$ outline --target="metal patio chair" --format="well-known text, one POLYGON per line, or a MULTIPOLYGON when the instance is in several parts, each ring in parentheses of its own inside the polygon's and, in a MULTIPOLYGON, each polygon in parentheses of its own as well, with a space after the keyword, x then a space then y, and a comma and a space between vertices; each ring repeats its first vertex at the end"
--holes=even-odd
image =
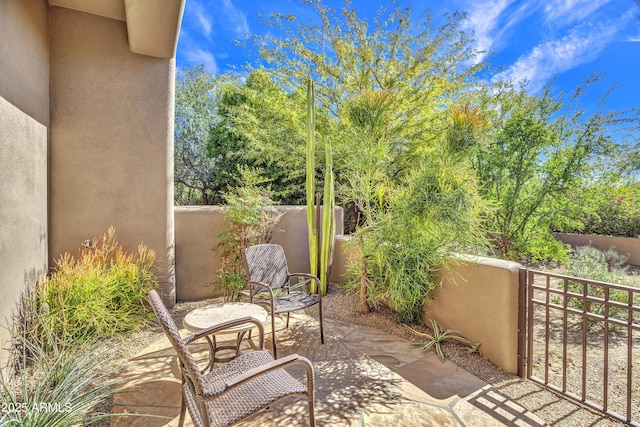
POLYGON ((315 396, 313 367, 308 359, 295 354, 276 360, 264 349, 264 332, 262 324, 258 321, 249 317, 224 323, 183 338, 179 334, 178 329, 157 292, 153 289, 149 294, 149 300, 159 322, 178 355, 182 380, 182 400, 179 425, 183 425, 187 407, 195 426, 214 427, 228 426, 265 408, 283 397, 294 395, 306 396, 308 401, 309 421, 310 426, 315 426, 314 409, 315 396), (188 348, 188 344, 229 327, 240 325, 249 322, 254 323, 259 331, 259 350, 246 353, 206 373, 201 372, 188 348), (297 364, 305 366, 307 382, 306 387, 282 368, 297 364))
POLYGON ((320 282, 317 276, 306 273, 289 273, 284 250, 279 244, 259 244, 245 249, 245 254, 249 275, 250 300, 254 304, 254 298, 258 293, 267 292, 268 299, 261 301, 255 301, 255 303, 267 306, 271 311, 273 354, 277 358, 275 326, 275 314, 287 313, 286 327, 288 328, 290 312, 300 310, 318 304, 321 343, 324 344, 322 305, 322 291, 315 295, 297 291, 291 292, 291 288, 295 286, 290 280, 293 276, 316 281, 318 290, 320 290, 320 282))

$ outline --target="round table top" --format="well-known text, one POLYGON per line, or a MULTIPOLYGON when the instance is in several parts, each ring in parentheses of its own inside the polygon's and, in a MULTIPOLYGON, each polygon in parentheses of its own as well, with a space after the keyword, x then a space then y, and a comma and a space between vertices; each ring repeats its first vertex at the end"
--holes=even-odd
MULTIPOLYGON (((227 302, 208 305, 194 310, 188 313, 183 320, 183 324, 185 328, 192 332, 197 332, 225 322, 239 319, 245 317, 251 317, 263 323, 266 321, 268 314, 264 308, 258 305, 244 302, 227 302)), ((251 329, 256 326, 251 323, 247 323, 226 329, 220 334, 232 333, 236 333, 251 329)))

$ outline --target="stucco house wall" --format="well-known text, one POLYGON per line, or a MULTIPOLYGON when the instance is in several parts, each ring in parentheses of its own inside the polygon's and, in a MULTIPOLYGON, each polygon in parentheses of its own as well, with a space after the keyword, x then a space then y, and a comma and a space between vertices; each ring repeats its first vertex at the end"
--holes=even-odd
MULTIPOLYGON (((9 337, 8 326, 23 288, 30 287, 47 272, 47 240, 48 236, 47 213, 47 171, 49 107, 48 5, 46 1, 22 1, 0 0, 0 267, 0 349, 5 348, 9 337)), ((0 351, 0 366, 4 366, 6 352, 0 351)))
POLYGON ((111 226, 116 227, 116 236, 126 249, 134 250, 141 241, 157 252, 157 266, 168 272, 160 280, 167 305, 175 303, 173 267, 173 151, 174 82, 175 61, 131 53, 129 48, 126 22, 64 8, 52 7, 50 11, 50 80, 51 88, 50 165, 50 255, 52 259, 65 252, 76 254, 81 241, 102 235, 111 226))
POLYGON ((21 293, 47 274, 54 259, 64 252, 76 253, 80 242, 103 234, 111 224, 117 228, 117 239, 128 249, 135 249, 141 241, 157 252, 157 265, 164 270, 161 285, 168 307, 175 303, 173 205, 173 143, 175 52, 185 0, 168 0, 148 2, 113 0, 88 1, 68 0, 0 0, 0 183, 0 327, 0 367, 4 367, 9 323, 21 293))

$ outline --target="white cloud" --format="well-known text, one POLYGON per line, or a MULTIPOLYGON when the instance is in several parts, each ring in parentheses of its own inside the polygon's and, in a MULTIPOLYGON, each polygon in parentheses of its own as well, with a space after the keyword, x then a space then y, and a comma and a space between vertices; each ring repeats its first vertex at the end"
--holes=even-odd
POLYGON ((478 54, 476 61, 481 62, 491 50, 497 35, 495 32, 501 15, 504 11, 514 0, 489 0, 487 1, 480 1, 472 3, 469 7, 467 18, 462 25, 462 30, 470 30, 474 31, 478 54))
POLYGON ((538 0, 521 0, 517 1, 513 0, 478 0, 469 2, 466 6, 468 10, 467 18, 462 24, 462 30, 471 30, 474 32, 478 54, 476 58, 476 63, 480 62, 491 52, 499 49, 508 43, 508 31, 522 21, 535 12, 540 6, 538 0))
POLYGON ((213 74, 217 74, 218 70, 216 59, 212 53, 200 48, 186 50, 184 54, 186 61, 191 64, 198 65, 203 64, 208 71, 213 74))
POLYGON ((545 5, 544 10, 547 20, 555 23, 559 22, 566 25, 583 20, 591 15, 602 6, 610 2, 612 0, 551 0, 545 5))
POLYGON ((210 20, 204 15, 199 15, 198 18, 199 23, 203 30, 204 35, 208 38, 210 38, 211 33, 212 29, 212 24, 210 20))
POLYGON ((599 54, 615 37, 617 30, 615 25, 611 22, 602 22, 598 24, 583 25, 572 28, 564 37, 542 43, 535 47, 527 54, 522 56, 511 66, 494 77, 494 80, 529 81, 529 89, 534 92, 538 90, 554 75, 571 69, 581 64, 589 62, 596 58, 599 54))
POLYGON ((214 22, 214 18, 209 13, 202 3, 195 0, 191 0, 186 3, 186 8, 185 15, 200 31, 206 38, 210 40, 214 22))
POLYGON ((246 16, 242 11, 235 7, 232 0, 222 0, 222 11, 225 16, 226 20, 231 27, 232 31, 238 36, 245 37, 250 31, 248 23, 246 16))

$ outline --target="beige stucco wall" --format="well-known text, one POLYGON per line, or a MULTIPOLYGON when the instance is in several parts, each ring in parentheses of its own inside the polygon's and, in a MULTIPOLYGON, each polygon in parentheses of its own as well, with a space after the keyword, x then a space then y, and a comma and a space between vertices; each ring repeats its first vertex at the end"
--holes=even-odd
POLYGON ((341 235, 337 235, 335 240, 334 253, 330 278, 330 281, 334 283, 346 283, 348 279, 348 269, 350 264, 356 262, 360 259, 360 252, 357 245, 353 244, 354 240, 349 236, 341 235))
POLYGON ((48 5, 46 0, 31 0, 27 1, 5 0, 0 0, 0 95, 27 115, 47 127, 49 123, 49 59, 48 36, 48 5))
MULTIPOLYGON (((449 269, 444 269, 437 279, 443 284, 435 293, 433 299, 424 302, 425 309, 424 322, 429 325, 429 319, 435 319, 443 328, 461 331, 461 335, 476 342, 483 343, 480 348, 484 356, 493 363, 510 373, 517 374, 518 324, 519 264, 507 261, 489 258, 461 255, 459 260, 449 263, 449 269)), ((349 245, 347 236, 340 236, 336 241, 336 250, 333 261, 332 281, 340 283, 346 281, 346 269, 349 261, 358 257, 357 246, 349 245)))
MULTIPOLYGON (((46 1, 28 1, 0 0, 0 266, 0 325, 9 327, 11 316, 25 286, 32 287, 36 280, 47 273, 47 127, 49 123, 48 24, 48 6, 46 1)), ((0 349, 6 347, 9 331, 0 326, 0 349)), ((4 368, 7 353, 0 350, 0 365, 4 368)))
POLYGON ((613 249, 620 254, 628 256, 627 264, 640 265, 640 237, 618 237, 608 236, 586 235, 556 233, 555 235, 556 239, 573 247, 584 246, 591 246, 598 249, 603 250, 613 249))
POLYGON ((165 271, 161 284, 166 303, 171 306, 175 300, 173 246, 173 174, 174 60, 159 59, 132 53, 129 49, 125 22, 53 6, 50 11, 50 84, 51 106, 50 145, 50 239, 49 254, 52 259, 65 252, 76 254, 80 242, 101 235, 111 226, 116 226, 118 240, 131 251, 142 241, 157 252, 157 265, 165 271))
POLYGON ((450 271, 443 269, 441 274, 442 288, 436 291, 432 300, 425 301, 425 323, 434 318, 443 328, 461 331, 461 335, 473 341, 482 343, 480 349, 486 358, 509 373, 517 374, 518 320, 519 264, 512 262, 488 258, 463 256, 460 261, 452 262, 450 271))
MULTIPOLYGON (((174 208, 175 218, 176 262, 176 278, 177 300, 182 301, 198 300, 211 297, 214 293, 212 282, 215 277, 215 272, 220 266, 220 260, 218 256, 212 249, 219 240, 218 235, 226 226, 221 208, 217 206, 183 206, 174 208)), ((282 245, 286 254, 289 270, 293 272, 309 272, 307 239, 306 208, 298 206, 282 206, 276 208, 284 213, 275 228, 271 242, 282 245)), ((336 232, 341 235, 343 231, 343 211, 341 207, 336 207, 336 232)))

